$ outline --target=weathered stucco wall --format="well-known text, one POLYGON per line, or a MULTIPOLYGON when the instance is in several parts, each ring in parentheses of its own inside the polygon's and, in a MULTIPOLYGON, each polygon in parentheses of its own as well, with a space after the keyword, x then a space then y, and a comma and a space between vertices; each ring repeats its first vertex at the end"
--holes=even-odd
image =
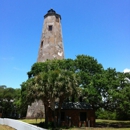
POLYGON ((40 99, 39 101, 36 101, 30 105, 28 107, 26 118, 41 118, 39 119, 45 118, 45 114, 44 110, 45 112, 43 103, 40 99))
POLYGON ((47 16, 44 20, 44 24, 43 28, 42 33, 40 44, 39 50, 38 57, 37 61, 39 62, 43 62, 47 60, 48 59, 63 59, 64 57, 63 43, 62 38, 62 32, 60 20, 60 17, 56 17, 55 15, 53 16, 47 16))
MULTIPOLYGON (((44 62, 48 59, 52 60, 53 59, 63 59, 64 57, 64 53, 62 37, 62 33, 61 20, 61 16, 55 12, 55 11, 51 9, 51 10, 47 11, 49 12, 44 16, 44 23, 43 25, 41 38, 40 43, 38 55, 37 62, 44 62)), ((44 107, 42 101, 36 101, 38 102, 34 102, 31 106, 28 106, 28 108, 26 118, 35 118, 38 114, 39 116, 39 111, 41 111, 41 109, 44 114, 43 113, 43 117, 45 117, 44 107), (40 107, 40 110, 39 109, 40 107)))

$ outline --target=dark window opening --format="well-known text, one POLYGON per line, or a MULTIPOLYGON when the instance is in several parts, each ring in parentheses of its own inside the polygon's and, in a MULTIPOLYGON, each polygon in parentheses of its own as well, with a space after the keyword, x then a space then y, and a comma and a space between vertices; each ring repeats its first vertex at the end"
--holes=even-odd
POLYGON ((81 95, 79 98, 79 102, 82 102, 83 101, 83 97, 81 95))
POLYGON ((48 30, 51 31, 52 31, 52 25, 49 25, 48 30))
POLYGON ((61 121, 65 121, 65 112, 61 112, 61 121))
POLYGON ((0 113, 2 113, 2 108, 0 108, 0 113))
POLYGON ((40 46, 42 49, 43 45, 43 41, 41 41, 41 46, 40 46))
POLYGON ((74 102, 75 101, 75 97, 73 96, 72 95, 71 101, 74 102))
POLYGON ((56 22, 59 22, 59 18, 57 16, 56 18, 56 22))
POLYGON ((80 121, 86 121, 86 112, 80 112, 80 121))

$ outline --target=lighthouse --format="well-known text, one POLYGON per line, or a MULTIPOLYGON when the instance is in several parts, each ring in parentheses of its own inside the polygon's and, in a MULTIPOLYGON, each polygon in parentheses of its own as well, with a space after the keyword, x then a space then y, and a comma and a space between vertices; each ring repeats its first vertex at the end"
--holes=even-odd
MULTIPOLYGON (((64 57, 63 41, 62 36, 61 20, 61 16, 58 14, 52 9, 50 9, 44 17, 44 23, 43 25, 41 38, 40 43, 38 55, 37 62, 45 62, 47 59, 51 60, 56 59, 63 59, 64 57)), ((33 118, 39 115, 43 115, 41 116, 45 117, 45 111, 43 102, 40 100, 38 100, 36 101, 30 105, 28 107, 27 111, 26 118, 33 118)))
POLYGON ((45 62, 48 58, 49 60, 56 59, 63 59, 64 57, 63 41, 62 36, 61 18, 62 17, 58 14, 52 9, 51 9, 46 13, 48 14, 44 15, 44 23, 43 25, 41 38, 40 43, 38 55, 37 62, 45 62))

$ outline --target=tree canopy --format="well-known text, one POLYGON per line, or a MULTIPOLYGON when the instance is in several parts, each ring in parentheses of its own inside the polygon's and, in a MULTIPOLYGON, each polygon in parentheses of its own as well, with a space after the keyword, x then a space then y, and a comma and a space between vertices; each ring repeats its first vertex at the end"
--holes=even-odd
MULTIPOLYGON (((49 105, 53 111, 55 108, 55 101, 58 100, 59 104, 59 108, 60 108, 62 103, 70 96, 78 93, 77 89, 78 85, 77 81, 77 77, 76 72, 75 74, 71 65, 73 60, 67 59, 69 60, 56 60, 39 63, 36 63, 33 65, 31 70, 28 74, 29 79, 21 85, 23 87, 21 88, 26 88, 26 90, 22 89, 22 93, 26 93, 26 99, 30 99, 29 100, 28 102, 32 102, 36 99, 40 99, 43 101, 45 108, 45 115, 47 115, 48 109, 49 105)), ((47 120, 47 116, 46 117, 46 122, 47 120)), ((60 112, 60 109, 59 110, 60 112)))
POLYGON ((129 103, 130 97, 128 92, 130 92, 130 73, 117 72, 116 69, 111 68, 105 69, 104 69, 102 64, 100 63, 93 57, 85 55, 78 55, 75 60, 70 59, 56 60, 48 60, 45 62, 34 63, 31 68, 31 70, 27 73, 28 75, 28 80, 22 83, 21 86, 22 92, 21 90, 23 104, 27 104, 32 102, 36 99, 42 99, 47 111, 49 105, 53 111, 54 107, 54 103, 56 99, 58 99, 60 106, 63 102, 68 100, 68 98, 71 99, 74 97, 76 101, 80 101, 85 102, 91 105, 92 105, 93 109, 98 110, 96 109, 102 108, 102 110, 110 111, 115 110, 117 116, 115 117, 120 118, 124 118, 120 115, 127 115, 127 117, 130 113, 129 111, 127 111, 130 107, 129 103))
MULTIPOLYGON (((37 100, 41 99, 45 106, 46 116, 48 111, 49 106, 55 113, 55 101, 59 102, 59 119, 60 117, 60 110, 62 103, 67 101, 80 102, 85 102, 91 105, 93 109, 97 110, 97 117, 109 119, 130 119, 130 79, 130 73, 117 72, 115 68, 110 68, 104 69, 102 64, 98 63, 98 61, 93 57, 85 55, 78 55, 74 60, 70 59, 56 60, 48 60, 45 62, 40 62, 32 64, 31 70, 27 73, 28 77, 26 81, 21 84, 21 89, 16 89, 2 85, 0 87, 0 114, 2 111, 3 117, 10 117, 14 118, 15 113, 20 114, 25 117, 28 105, 37 100)), ((46 120, 47 122, 47 115, 46 120)))
POLYGON ((16 89, 9 87, 4 86, 6 85, 1 85, 0 88, 0 113, 2 113, 2 117, 7 117, 16 118, 16 115, 20 113, 20 107, 21 101, 20 103, 21 93, 21 89, 16 89))

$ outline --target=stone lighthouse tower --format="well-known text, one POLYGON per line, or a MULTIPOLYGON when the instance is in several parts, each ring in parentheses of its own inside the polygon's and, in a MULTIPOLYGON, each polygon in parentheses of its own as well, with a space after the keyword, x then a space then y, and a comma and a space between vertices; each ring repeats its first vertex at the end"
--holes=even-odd
POLYGON ((46 15, 44 17, 44 24, 43 26, 41 39, 40 44, 38 56, 37 62, 43 62, 47 60, 48 59, 63 59, 64 57, 63 43, 62 38, 61 20, 61 16, 58 14, 52 9, 50 9, 46 15))
MULTIPOLYGON (((52 9, 50 9, 46 15, 44 17, 44 24, 43 26, 41 39, 40 44, 38 55, 37 62, 43 62, 47 60, 47 59, 51 60, 52 59, 63 59, 64 57, 64 53, 63 46, 62 35, 61 22, 61 16, 58 14, 52 9)), ((35 102, 28 106, 27 113, 26 117, 29 118, 33 118, 40 114, 41 115, 45 116, 44 107, 43 102, 40 100, 36 101, 35 102)))

